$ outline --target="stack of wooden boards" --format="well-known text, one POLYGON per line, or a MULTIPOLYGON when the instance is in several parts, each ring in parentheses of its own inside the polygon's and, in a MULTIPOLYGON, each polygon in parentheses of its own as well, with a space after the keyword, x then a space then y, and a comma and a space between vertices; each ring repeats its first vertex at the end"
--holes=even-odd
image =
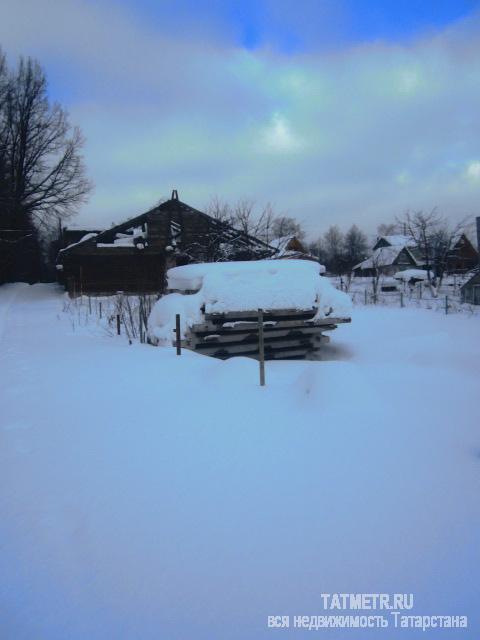
MULTIPOLYGON (((291 309, 263 311, 263 327, 265 360, 304 358, 319 348, 322 343, 330 341, 323 333, 335 329, 339 323, 351 322, 350 320, 330 317, 315 319, 317 308, 309 310, 297 310, 291 309)), ((188 331, 182 346, 207 355, 223 359, 235 356, 259 357, 259 318, 258 311, 234 312, 205 314, 203 323, 192 326, 188 331)))

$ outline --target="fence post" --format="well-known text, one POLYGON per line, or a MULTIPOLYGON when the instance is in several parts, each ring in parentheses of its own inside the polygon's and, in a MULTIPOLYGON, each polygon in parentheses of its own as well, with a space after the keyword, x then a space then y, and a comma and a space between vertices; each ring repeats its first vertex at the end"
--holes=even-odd
POLYGON ((139 336, 140 342, 142 345, 144 341, 143 336, 143 326, 142 307, 142 302, 140 298, 139 311, 139 336))
POLYGON ((448 296, 449 295, 445 296, 445 314, 448 315, 449 304, 448 303, 448 296))
POLYGON ((91 302, 91 296, 88 296, 89 315, 91 315, 92 311, 91 302))
POLYGON ((263 315, 263 310, 258 308, 258 329, 259 351, 259 368, 260 382, 260 386, 265 386, 265 374, 264 351, 264 338, 263 315))
POLYGON ((176 314, 176 326, 175 330, 176 336, 176 352, 177 356, 181 356, 181 331, 180 318, 180 314, 176 314))
POLYGON ((367 305, 367 290, 365 287, 364 295, 365 301, 365 305, 367 305))
POLYGON ((117 334, 118 335, 122 334, 121 333, 120 316, 118 313, 116 316, 117 334))
POLYGON ((100 300, 99 305, 99 316, 101 320, 102 318, 102 303, 100 300))
POLYGON ((400 292, 400 305, 403 309, 404 305, 404 296, 403 292, 400 292))

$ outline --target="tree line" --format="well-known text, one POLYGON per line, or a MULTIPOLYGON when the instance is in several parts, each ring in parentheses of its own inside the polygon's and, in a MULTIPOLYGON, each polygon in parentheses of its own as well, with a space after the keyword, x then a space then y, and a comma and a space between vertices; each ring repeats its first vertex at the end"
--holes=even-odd
POLYGON ((268 203, 264 206, 258 207, 253 199, 241 199, 232 204, 223 201, 214 196, 206 208, 207 213, 216 219, 225 222, 243 232, 260 239, 269 244, 281 238, 293 236, 304 243, 305 249, 312 255, 318 258, 330 273, 341 274, 350 271, 352 267, 365 258, 368 253, 368 239, 366 234, 359 229, 357 225, 352 225, 345 234, 335 225, 330 227, 326 233, 314 242, 305 242, 306 234, 303 224, 293 216, 277 213, 272 205, 268 203))
MULTIPOLYGON (((380 274, 380 265, 372 253, 373 238, 369 239, 368 235, 354 223, 345 233, 337 225, 333 225, 315 241, 305 242, 306 233, 301 222, 291 216, 277 214, 271 204, 258 208, 252 200, 242 199, 231 205, 214 197, 207 207, 207 212, 215 218, 226 222, 236 228, 269 243, 285 236, 294 236, 305 244, 305 249, 325 266, 328 273, 336 275, 350 275, 354 267, 372 255, 372 267, 380 274)), ((462 234, 468 232, 472 224, 471 217, 465 217, 456 223, 452 223, 435 209, 429 212, 420 211, 412 212, 408 211, 391 222, 377 225, 377 237, 396 235, 405 236, 405 241, 416 250, 416 254, 425 270, 429 281, 441 280, 448 267, 448 263, 454 254, 456 244, 462 234)))

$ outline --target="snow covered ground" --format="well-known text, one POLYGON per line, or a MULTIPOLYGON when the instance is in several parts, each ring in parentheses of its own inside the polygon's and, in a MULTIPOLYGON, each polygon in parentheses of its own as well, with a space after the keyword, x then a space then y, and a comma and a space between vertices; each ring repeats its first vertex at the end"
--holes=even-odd
POLYGON ((479 638, 480 502, 480 323, 477 317, 436 314, 418 309, 356 307, 352 324, 339 327, 319 362, 267 362, 267 387, 257 386, 257 362, 240 358, 222 362, 187 352, 176 358, 173 349, 128 344, 125 337, 109 337, 94 328, 73 326, 58 289, 50 285, 6 285, 0 288, 0 636, 1 640, 154 639, 244 639, 308 636, 308 631, 267 629, 267 615, 322 615, 320 593, 414 593, 414 614, 469 615, 469 628, 443 631, 335 629, 317 632, 324 638, 414 637, 479 638))
MULTIPOLYGON (((445 314, 460 313, 471 316, 475 315, 480 316, 480 306, 462 302, 461 295, 461 286, 470 276, 445 276, 441 285, 435 289, 435 296, 426 282, 417 282, 414 286, 391 277, 382 276, 378 284, 378 292, 374 294, 372 282, 372 278, 353 277, 349 283, 346 278, 334 277, 329 278, 333 285, 343 291, 347 291, 355 305, 369 305, 373 304, 401 308, 406 307, 410 308, 431 310, 445 314)), ((410 273, 416 270, 409 270, 404 273, 410 273)))

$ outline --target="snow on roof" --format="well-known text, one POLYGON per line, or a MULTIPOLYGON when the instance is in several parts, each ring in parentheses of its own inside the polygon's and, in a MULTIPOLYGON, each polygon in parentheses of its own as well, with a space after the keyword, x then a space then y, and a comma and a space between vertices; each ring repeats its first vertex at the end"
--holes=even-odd
MULTIPOLYGON (((291 234, 277 238, 269 242, 270 246, 276 250, 276 252, 272 259, 280 259, 284 258, 291 259, 299 259, 310 260, 314 262, 318 262, 318 258, 315 256, 305 251, 301 242, 300 242, 295 234, 291 234), (291 241, 295 241, 298 243, 296 248, 288 248, 291 241), (298 249, 302 246, 301 250, 298 249)), ((324 273, 327 269, 322 265, 320 265, 321 273, 324 273)), ((292 245, 295 247, 295 243, 292 245)))
POLYGON ((371 256, 353 267, 353 270, 359 269, 367 269, 392 265, 399 254, 404 248, 404 246, 390 246, 386 247, 381 247, 375 250, 371 256))
POLYGON ((425 280, 428 278, 427 271, 418 269, 405 269, 407 270, 400 271, 394 274, 394 278, 397 280, 407 281, 412 280, 425 280))
POLYGON ((382 236, 378 239, 385 239, 392 247, 415 246, 415 242, 410 236, 399 234, 392 235, 388 235, 382 236))
POLYGON ((290 241, 291 241, 297 236, 293 235, 286 235, 269 241, 270 246, 271 246, 278 251, 277 255, 281 255, 287 251, 287 247, 290 241))
POLYGON ((78 245, 79 245, 97 236, 99 234, 91 232, 86 234, 78 241, 74 243, 69 244, 68 246, 62 249, 60 249, 59 253, 60 253, 78 245))
POLYGON ((187 327, 199 321, 204 313, 221 313, 239 311, 293 309, 304 310, 317 309, 316 317, 321 318, 328 316, 345 318, 351 315, 351 301, 348 295, 334 288, 328 279, 320 277, 320 265, 311 261, 299 260, 259 260, 261 261, 193 264, 172 268, 167 272, 168 288, 198 293, 187 295, 175 293, 164 296, 156 303, 149 320, 150 335, 161 342, 170 340, 175 323, 175 314, 180 313, 183 333, 187 327))

